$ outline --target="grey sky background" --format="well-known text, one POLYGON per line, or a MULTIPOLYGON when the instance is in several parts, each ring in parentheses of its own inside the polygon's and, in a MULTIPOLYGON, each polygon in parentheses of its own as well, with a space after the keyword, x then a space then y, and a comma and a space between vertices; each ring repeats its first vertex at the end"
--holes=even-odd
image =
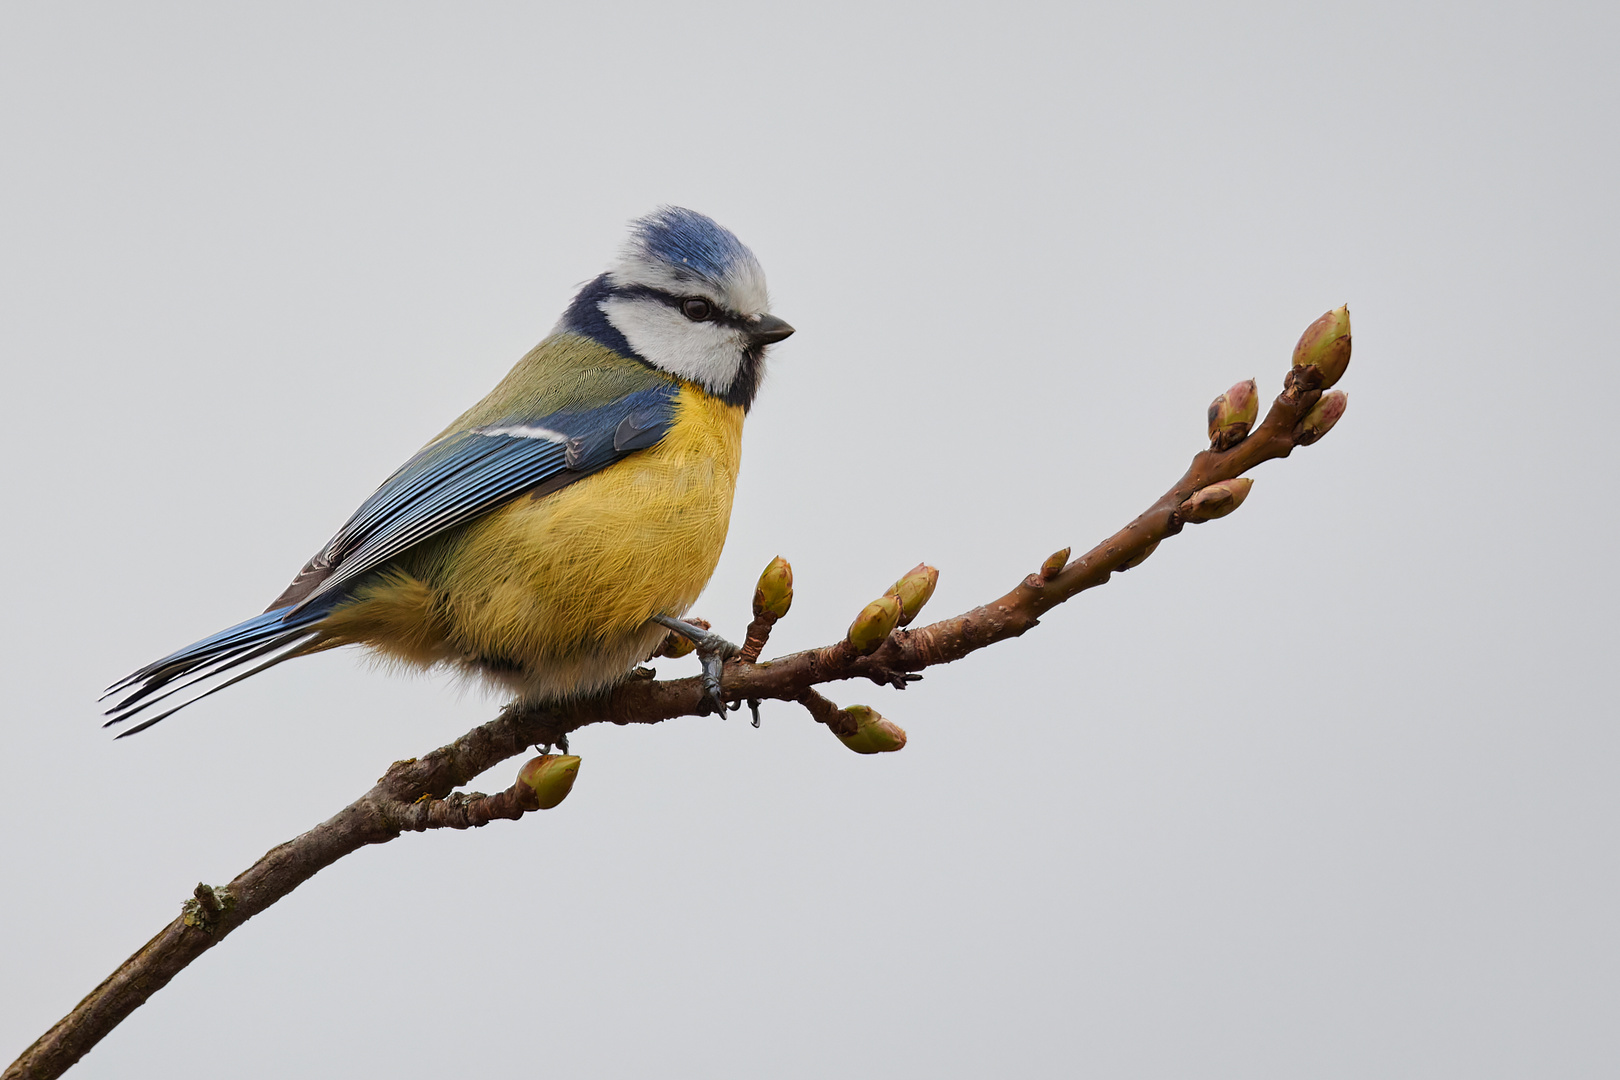
MULTIPOLYGON (((1576 1077, 1620 1070, 1613 469, 1617 181, 1614 6, 1594 4, 684 6, 67 4, 0 10, 0 320, 7 797, 0 852, 0 1058, 9 1061, 170 918, 198 880, 220 883, 363 792, 392 760, 428 751, 491 716, 500 703, 445 678, 390 675, 345 652, 288 664, 119 744, 97 727, 96 693, 131 668, 259 610, 374 486, 544 335, 578 284, 605 268, 629 219, 667 201, 707 211, 752 245, 797 336, 779 347, 749 430, 726 557, 697 611, 740 636, 755 575, 778 552, 794 562, 798 599, 772 650, 820 645, 919 558, 942 568, 935 617, 996 597, 1056 547, 1088 548, 1151 503, 1200 447, 1208 400, 1250 375, 1274 396, 1298 333, 1322 311, 1348 301, 1356 330, 1348 416, 1324 442, 1261 468, 1242 511, 1169 542, 1143 567, 1051 614, 1039 629, 897 692, 846 684, 831 696, 875 706, 911 733, 903 753, 861 759, 788 705, 768 705, 761 731, 736 718, 581 732, 579 785, 559 810, 469 833, 412 836, 341 861, 183 973, 79 1065, 74 1077, 501 1075, 637 1076, 1576 1077)), ((518 760, 475 785, 505 787, 518 760)))

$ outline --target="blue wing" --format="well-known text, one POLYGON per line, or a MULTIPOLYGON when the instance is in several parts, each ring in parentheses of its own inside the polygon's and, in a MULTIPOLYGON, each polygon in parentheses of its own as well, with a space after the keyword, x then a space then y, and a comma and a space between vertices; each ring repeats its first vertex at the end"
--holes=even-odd
POLYGON ((450 435, 424 449, 386 481, 359 509, 271 606, 271 611, 291 603, 296 611, 353 582, 414 545, 478 517, 515 496, 540 489, 549 492, 602 469, 627 454, 660 441, 672 422, 677 385, 660 383, 602 407, 578 412, 559 412, 532 420, 516 417, 450 435))
POLYGON ((598 408, 557 412, 537 418, 518 416, 446 436, 425 448, 386 480, 300 573, 266 613, 206 638, 136 671, 109 688, 108 695, 136 688, 108 711, 113 725, 180 691, 190 689, 248 661, 269 657, 265 662, 208 689, 125 733, 140 731, 193 701, 300 653, 319 636, 314 625, 347 596, 350 586, 413 546, 474 519, 521 495, 549 493, 611 465, 629 453, 658 443, 673 423, 678 383, 660 383, 598 408), (158 695, 159 690, 178 680, 180 684, 158 695))

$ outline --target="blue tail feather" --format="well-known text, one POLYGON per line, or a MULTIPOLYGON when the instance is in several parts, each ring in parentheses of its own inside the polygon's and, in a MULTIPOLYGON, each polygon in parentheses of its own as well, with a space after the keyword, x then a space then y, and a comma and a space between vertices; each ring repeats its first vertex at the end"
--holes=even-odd
POLYGON ((110 718, 104 727, 124 722, 160 702, 188 690, 201 690, 177 705, 121 734, 119 738, 141 731, 194 702, 240 680, 290 658, 317 637, 317 626, 343 598, 340 594, 298 611, 293 604, 267 612, 218 632, 143 667, 108 688, 102 699, 135 688, 106 710, 110 718), (277 653, 266 662, 214 685, 202 688, 235 667, 277 653))

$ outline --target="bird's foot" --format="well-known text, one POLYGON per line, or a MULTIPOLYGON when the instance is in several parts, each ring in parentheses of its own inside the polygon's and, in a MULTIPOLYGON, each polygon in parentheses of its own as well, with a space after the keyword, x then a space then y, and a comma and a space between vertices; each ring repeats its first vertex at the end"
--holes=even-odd
POLYGON ((569 754, 569 743, 567 733, 557 736, 555 743, 549 741, 542 746, 538 745, 534 748, 543 756, 551 754, 554 746, 564 755, 569 754))
POLYGON ((707 706, 706 713, 711 711, 723 715, 726 709, 723 693, 722 672, 725 661, 740 651, 738 646, 711 630, 691 624, 670 616, 654 615, 652 621, 692 642, 700 659, 705 702, 707 706))

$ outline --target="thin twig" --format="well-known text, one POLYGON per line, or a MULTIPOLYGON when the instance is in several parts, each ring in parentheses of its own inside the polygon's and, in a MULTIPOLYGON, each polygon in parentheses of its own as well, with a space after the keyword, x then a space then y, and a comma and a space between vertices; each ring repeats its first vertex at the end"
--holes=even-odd
MULTIPOLYGON (((322 824, 272 850, 223 888, 200 886, 179 915, 19 1057, 0 1080, 50 1080, 61 1075, 119 1023, 195 959, 325 867, 364 846, 392 841, 402 832, 439 828, 473 828, 497 819, 514 819, 535 808, 532 793, 521 783, 494 796, 450 793, 497 763, 592 723, 649 724, 705 712, 699 677, 670 681, 630 680, 602 698, 550 706, 508 706, 499 716, 422 758, 394 763, 372 789, 322 824)), ((906 674, 957 661, 979 649, 1026 633, 1050 609, 1108 580, 1114 571, 1138 564, 1158 542, 1183 530, 1177 511, 1200 488, 1239 476, 1269 459, 1286 457, 1295 446, 1298 425, 1321 394, 1306 379, 1291 378, 1261 424, 1232 449, 1199 452, 1182 478, 1135 520, 1063 568, 1044 567, 992 602, 921 628, 899 630, 871 655, 862 656, 845 641, 760 663, 750 662, 764 645, 771 626, 756 619, 747 641, 755 650, 728 663, 725 670, 725 696, 733 701, 773 699, 802 702, 821 723, 839 710, 812 688, 827 682, 860 677, 903 688, 906 674)))

